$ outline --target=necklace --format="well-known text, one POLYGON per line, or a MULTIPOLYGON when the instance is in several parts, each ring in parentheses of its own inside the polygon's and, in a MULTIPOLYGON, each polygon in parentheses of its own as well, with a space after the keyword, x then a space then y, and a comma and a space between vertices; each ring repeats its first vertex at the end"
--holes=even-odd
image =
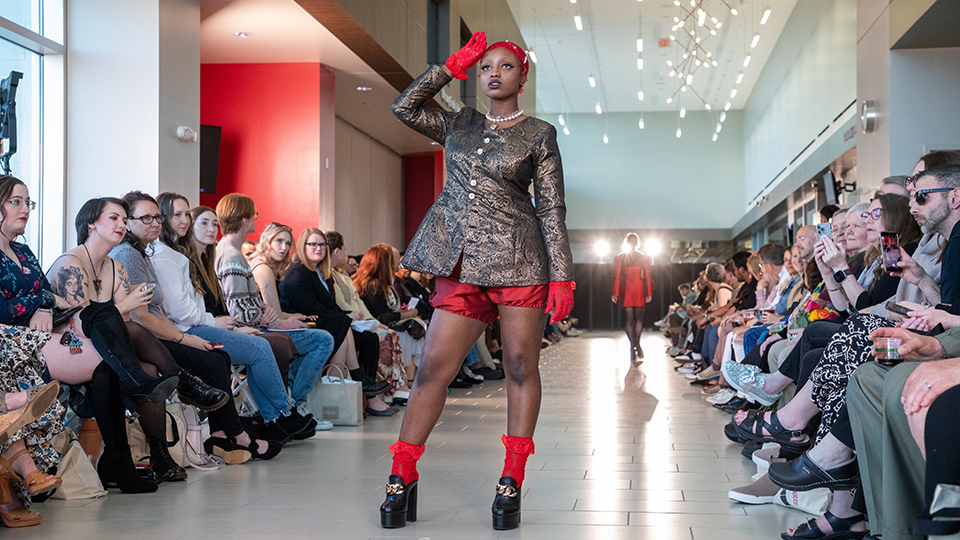
POLYGON ((82 244, 84 248, 89 260, 91 265, 91 269, 94 273, 94 277, 93 282, 95 290, 99 298, 101 291, 101 286, 102 282, 99 275, 102 271, 103 267, 105 263, 105 259, 101 264, 100 271, 96 270, 93 263, 92 258, 86 245, 82 244))
POLYGON ((492 116, 489 112, 485 114, 485 118, 493 124, 489 127, 493 130, 497 129, 499 123, 510 121, 517 118, 525 111, 521 109, 511 114, 504 116, 492 116))

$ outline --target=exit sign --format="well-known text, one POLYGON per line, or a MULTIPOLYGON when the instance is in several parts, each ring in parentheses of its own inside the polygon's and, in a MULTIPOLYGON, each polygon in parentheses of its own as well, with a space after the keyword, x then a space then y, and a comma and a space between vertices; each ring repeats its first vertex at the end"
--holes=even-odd
POLYGON ((664 47, 669 47, 670 45, 670 41, 672 41, 668 38, 664 38, 659 40, 659 47, 663 48, 664 47))

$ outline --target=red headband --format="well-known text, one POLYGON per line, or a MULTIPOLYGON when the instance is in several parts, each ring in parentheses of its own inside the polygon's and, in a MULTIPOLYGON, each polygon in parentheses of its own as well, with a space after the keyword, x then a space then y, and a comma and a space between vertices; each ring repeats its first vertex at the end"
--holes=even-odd
POLYGON ((501 48, 506 50, 516 56, 521 63, 522 71, 525 75, 530 70, 525 51, 517 45, 508 41, 499 41, 489 46, 486 51, 487 52, 495 48, 501 48))

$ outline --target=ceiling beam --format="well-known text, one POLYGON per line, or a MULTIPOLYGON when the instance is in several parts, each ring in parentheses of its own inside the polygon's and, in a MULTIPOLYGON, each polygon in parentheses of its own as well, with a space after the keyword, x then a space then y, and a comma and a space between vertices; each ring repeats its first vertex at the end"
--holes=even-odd
MULTIPOLYGON (((300 6, 399 92, 405 90, 414 79, 350 14, 337 0, 295 0, 300 6)), ((441 108, 436 99, 431 99, 426 105, 437 108, 441 108)))

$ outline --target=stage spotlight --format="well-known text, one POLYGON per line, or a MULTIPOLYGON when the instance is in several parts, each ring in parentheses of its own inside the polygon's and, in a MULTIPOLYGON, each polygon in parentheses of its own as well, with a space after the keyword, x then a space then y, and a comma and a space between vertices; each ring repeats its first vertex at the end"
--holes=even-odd
POLYGON ((662 245, 658 240, 654 239, 649 239, 645 242, 645 246, 644 246, 646 253, 652 256, 658 255, 662 249, 662 245))
POLYGON ((595 250, 596 254, 602 257, 609 253, 610 247, 608 243, 604 241, 598 241, 595 245, 595 250))

